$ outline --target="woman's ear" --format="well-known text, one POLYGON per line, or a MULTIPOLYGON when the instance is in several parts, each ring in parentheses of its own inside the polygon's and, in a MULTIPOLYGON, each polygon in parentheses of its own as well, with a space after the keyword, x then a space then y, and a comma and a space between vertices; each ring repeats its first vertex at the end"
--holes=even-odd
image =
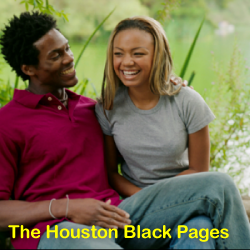
POLYGON ((33 76, 35 74, 34 70, 34 66, 30 65, 21 65, 21 69, 23 72, 25 74, 29 76, 33 76))

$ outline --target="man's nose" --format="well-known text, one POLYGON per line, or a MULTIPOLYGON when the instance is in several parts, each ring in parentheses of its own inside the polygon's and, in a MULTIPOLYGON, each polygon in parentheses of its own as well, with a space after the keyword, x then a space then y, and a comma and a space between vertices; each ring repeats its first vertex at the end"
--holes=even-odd
POLYGON ((71 50, 65 52, 65 56, 63 60, 63 64, 68 64, 73 62, 74 60, 74 56, 71 50))

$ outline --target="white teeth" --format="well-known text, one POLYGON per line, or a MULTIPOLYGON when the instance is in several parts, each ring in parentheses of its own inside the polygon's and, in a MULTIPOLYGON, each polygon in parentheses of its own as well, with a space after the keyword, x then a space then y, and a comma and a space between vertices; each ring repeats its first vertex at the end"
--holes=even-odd
POLYGON ((62 72, 63 76, 64 75, 71 73, 74 71, 74 67, 73 67, 70 69, 62 72))
POLYGON ((124 75, 135 75, 140 71, 123 71, 124 75))

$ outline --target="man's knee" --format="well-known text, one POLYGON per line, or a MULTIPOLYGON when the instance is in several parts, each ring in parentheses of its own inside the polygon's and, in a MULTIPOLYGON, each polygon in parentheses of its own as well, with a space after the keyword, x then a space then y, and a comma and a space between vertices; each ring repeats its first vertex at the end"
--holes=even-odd
POLYGON ((202 215, 198 216, 197 216, 187 221, 185 224, 188 228, 194 228, 198 230, 203 229, 209 229, 209 230, 213 229, 213 225, 211 219, 209 217, 202 215))
POLYGON ((43 234, 38 245, 38 249, 120 249, 121 247, 115 243, 115 234, 109 234, 107 229, 101 228, 96 226, 93 234, 92 226, 88 226, 74 223, 73 222, 63 221, 53 226, 43 234), (100 232, 96 232, 100 230, 100 232))

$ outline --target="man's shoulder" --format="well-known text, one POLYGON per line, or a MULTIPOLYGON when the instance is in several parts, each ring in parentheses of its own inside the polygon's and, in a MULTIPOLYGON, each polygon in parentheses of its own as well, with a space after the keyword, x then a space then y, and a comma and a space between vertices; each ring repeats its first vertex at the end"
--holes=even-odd
POLYGON ((93 99, 86 96, 81 95, 74 92, 68 89, 65 89, 70 99, 77 99, 82 103, 88 103, 93 104, 95 105, 97 101, 96 101, 93 99))
POLYGON ((1 120, 5 120, 6 118, 6 114, 8 118, 11 115, 9 114, 13 114, 13 111, 19 108, 17 107, 19 106, 14 100, 12 100, 4 106, 0 108, 0 118, 1 120))
POLYGON ((20 106, 22 105, 19 105, 13 100, 4 106, 0 108, 0 129, 2 132, 5 131, 10 131, 13 126, 15 126, 22 116, 21 108, 20 106))
POLYGON ((81 102, 93 104, 95 105, 97 102, 97 101, 91 98, 84 96, 80 96, 80 98, 81 102))

